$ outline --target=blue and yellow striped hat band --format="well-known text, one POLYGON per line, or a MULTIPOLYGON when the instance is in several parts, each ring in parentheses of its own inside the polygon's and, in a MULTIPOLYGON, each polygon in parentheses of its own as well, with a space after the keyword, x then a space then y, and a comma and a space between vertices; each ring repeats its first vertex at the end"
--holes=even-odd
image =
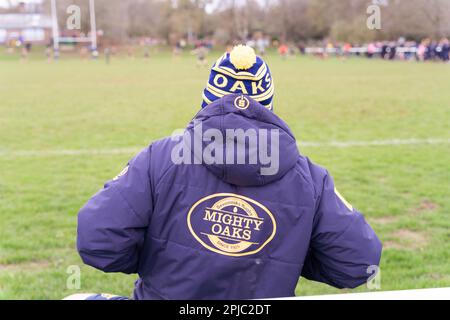
POLYGON ((240 93, 246 95, 255 100, 270 110, 273 110, 274 83, 269 69, 266 63, 259 57, 255 53, 254 49, 248 46, 240 45, 235 47, 230 53, 226 53, 216 61, 212 68, 209 80, 203 94, 203 99, 202 108, 203 108, 226 95, 240 93))

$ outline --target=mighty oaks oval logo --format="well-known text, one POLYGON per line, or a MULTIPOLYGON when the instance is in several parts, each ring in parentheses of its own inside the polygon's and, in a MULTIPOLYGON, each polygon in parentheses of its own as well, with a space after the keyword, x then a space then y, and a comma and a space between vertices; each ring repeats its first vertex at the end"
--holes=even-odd
POLYGON ((234 256, 243 256, 255 254, 264 248, 274 237, 276 233, 276 222, 272 213, 263 205, 252 199, 240 195, 225 193, 221 193, 208 196, 197 201, 191 208, 187 216, 187 223, 190 231, 196 240, 203 246, 212 251, 223 255, 234 256))

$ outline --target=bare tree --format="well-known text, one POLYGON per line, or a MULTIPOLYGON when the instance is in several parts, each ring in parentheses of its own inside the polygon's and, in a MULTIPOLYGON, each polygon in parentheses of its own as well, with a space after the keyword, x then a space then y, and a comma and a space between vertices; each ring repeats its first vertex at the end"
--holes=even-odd
MULTIPOLYGON (((192 42, 201 37, 213 37, 220 42, 245 41, 256 33, 264 33, 284 41, 302 41, 310 39, 322 39, 329 38, 333 40, 358 42, 369 41, 376 39, 393 39, 403 36, 417 40, 426 37, 438 38, 450 35, 450 0, 390 0, 388 6, 382 8, 382 29, 378 31, 368 30, 366 26, 367 15, 366 10, 371 1, 367 0, 228 0, 214 1, 214 12, 205 9, 214 0, 96 0, 98 28, 104 30, 105 37, 120 41, 125 41, 130 38, 144 36, 151 36, 174 40, 185 38, 192 42)), ((69 4, 77 4, 82 10, 83 17, 88 17, 88 0, 58 0, 58 5, 60 26, 63 31, 66 15, 65 10, 69 4)), ((89 18, 82 18, 82 32, 89 32, 89 18)), ((46 0, 47 10, 49 0, 46 0)))

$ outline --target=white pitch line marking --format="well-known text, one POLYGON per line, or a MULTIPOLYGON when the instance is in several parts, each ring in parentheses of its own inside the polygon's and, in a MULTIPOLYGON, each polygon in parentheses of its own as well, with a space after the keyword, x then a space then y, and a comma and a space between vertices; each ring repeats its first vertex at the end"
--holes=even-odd
POLYGON ((106 155, 114 155, 133 154, 144 148, 132 147, 129 148, 122 148, 100 149, 64 149, 42 150, 20 150, 10 151, 0 150, 0 157, 14 157, 18 158, 23 157, 36 157, 59 156, 82 156, 89 155, 87 156, 106 155))
POLYGON ((334 147, 338 148, 359 147, 382 146, 391 146, 414 145, 429 145, 450 144, 450 138, 430 138, 426 139, 397 139, 383 140, 361 141, 340 141, 318 142, 298 142, 299 147, 334 147))
MULTIPOLYGON (((145 147, 126 147, 128 148, 83 149, 62 149, 40 150, 11 150, 9 151, 0 149, 0 157, 16 158, 37 157, 62 156, 80 156, 113 155, 132 155, 143 149, 145 147)), ((297 143, 300 148, 322 148, 326 147, 335 148, 366 147, 389 146, 422 145, 441 145, 450 144, 450 138, 429 138, 427 139, 399 139, 383 140, 361 141, 339 141, 317 142, 310 142, 306 141, 297 143)))

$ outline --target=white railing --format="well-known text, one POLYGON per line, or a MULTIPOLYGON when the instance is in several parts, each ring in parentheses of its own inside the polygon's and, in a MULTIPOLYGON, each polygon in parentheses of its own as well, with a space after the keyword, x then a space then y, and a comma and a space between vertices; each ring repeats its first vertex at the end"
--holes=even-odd
POLYGON ((333 295, 311 296, 305 296, 292 298, 282 299, 283 300, 450 300, 450 288, 441 288, 437 289, 426 289, 410 290, 375 292, 358 293, 342 294, 333 295))
MULTIPOLYGON (((310 54, 321 54, 326 53, 331 54, 344 53, 346 52, 344 49, 334 48, 311 47, 310 47, 306 48, 305 49, 305 53, 310 54)), ((357 53, 361 54, 362 53, 367 53, 369 52, 368 47, 356 47, 349 49, 347 52, 350 53, 356 54, 357 53)), ((396 53, 415 53, 417 52, 417 48, 413 47, 412 48, 404 47, 397 47, 396 49, 396 53)), ((382 49, 378 48, 373 50, 372 49, 371 53, 376 54, 382 53, 382 49)))

